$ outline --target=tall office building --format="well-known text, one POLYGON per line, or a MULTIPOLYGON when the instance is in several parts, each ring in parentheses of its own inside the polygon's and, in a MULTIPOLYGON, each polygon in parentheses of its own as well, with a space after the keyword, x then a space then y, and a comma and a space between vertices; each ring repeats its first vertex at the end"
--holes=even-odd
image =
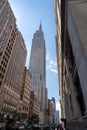
POLYGON ((15 17, 7 0, 0 0, 0 113, 8 114, 12 113, 12 111, 18 110, 18 105, 20 98, 21 88, 23 76, 24 69, 26 58, 26 47, 23 38, 21 34, 18 30, 16 25, 16 21, 15 17))
POLYGON ((56 110, 56 119, 55 123, 58 124, 60 122, 59 111, 60 110, 56 110))
POLYGON ((49 114, 48 122, 49 124, 53 124, 54 122, 54 102, 50 99, 48 99, 48 108, 49 112, 48 116, 49 114))
POLYGON ((54 104, 54 111, 56 111, 56 104, 55 97, 52 97, 52 100, 54 104))
POLYGON ((39 30, 37 30, 34 34, 34 36, 32 41, 32 45, 31 52, 30 61, 29 70, 32 75, 32 90, 37 93, 36 94, 38 97, 41 105, 40 106, 40 110, 41 114, 40 112, 41 116, 39 117, 43 118, 41 119, 43 123, 44 122, 44 118, 45 119, 43 115, 43 110, 45 113, 45 105, 46 107, 45 102, 46 104, 45 96, 46 80, 46 53, 45 44, 44 35, 43 33, 41 24, 40 23, 39 30))
POLYGON ((54 106, 54 123, 56 120, 56 104, 55 97, 52 97, 52 99, 54 106))

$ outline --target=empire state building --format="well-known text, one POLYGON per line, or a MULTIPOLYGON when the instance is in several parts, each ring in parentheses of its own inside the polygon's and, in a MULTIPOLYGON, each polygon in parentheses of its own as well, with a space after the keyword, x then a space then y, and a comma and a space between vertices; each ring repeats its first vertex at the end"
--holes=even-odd
POLYGON ((46 108, 46 51, 45 44, 44 35, 43 33, 41 24, 40 23, 39 30, 37 30, 34 34, 32 42, 31 52, 30 59, 29 70, 32 76, 32 89, 36 94, 38 97, 41 104, 40 106, 40 110, 43 114, 43 110, 44 112, 46 108))

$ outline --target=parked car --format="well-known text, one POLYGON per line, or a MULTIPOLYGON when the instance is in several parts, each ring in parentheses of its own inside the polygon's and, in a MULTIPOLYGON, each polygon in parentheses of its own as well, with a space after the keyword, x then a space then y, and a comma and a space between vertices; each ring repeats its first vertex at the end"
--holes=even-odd
POLYGON ((25 130, 32 130, 32 125, 27 125, 26 127, 25 125, 25 130))
POLYGON ((20 122, 19 126, 19 130, 23 130, 24 129, 26 125, 25 122, 20 122))
POLYGON ((41 130, 41 128, 36 124, 30 124, 32 125, 27 125, 25 128, 25 130, 41 130))
POLYGON ((11 130, 19 130, 19 125, 16 123, 15 123, 11 125, 11 130))
POLYGON ((23 130, 25 127, 25 125, 19 125, 19 130, 23 130))

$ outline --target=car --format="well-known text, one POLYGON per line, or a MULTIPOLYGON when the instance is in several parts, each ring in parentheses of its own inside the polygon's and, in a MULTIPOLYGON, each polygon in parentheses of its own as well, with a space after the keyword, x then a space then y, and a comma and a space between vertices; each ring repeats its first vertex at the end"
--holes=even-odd
POLYGON ((37 127, 37 124, 33 124, 32 127, 37 127))
POLYGON ((11 130, 19 130, 18 124, 16 123, 15 123, 11 125, 11 130))
POLYGON ((26 127, 25 125, 25 130, 31 130, 32 129, 32 125, 27 125, 26 127))
POLYGON ((19 125, 19 130, 23 130, 25 127, 25 125, 21 124, 23 125, 19 125))
POLYGON ((19 126, 19 130, 23 130, 25 127, 25 122, 20 122, 19 126))

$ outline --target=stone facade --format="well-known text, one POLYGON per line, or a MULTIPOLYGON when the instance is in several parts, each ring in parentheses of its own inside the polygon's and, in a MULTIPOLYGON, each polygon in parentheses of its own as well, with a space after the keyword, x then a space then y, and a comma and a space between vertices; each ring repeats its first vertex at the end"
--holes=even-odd
POLYGON ((0 3, 0 38, 0 112, 6 114, 12 113, 12 111, 17 111, 18 109, 18 105, 20 98, 21 88, 23 76, 23 74, 26 58, 26 53, 27 53, 25 44, 23 38, 21 34, 18 30, 16 24, 16 22, 15 17, 7 0, 1 0, 0 3))
POLYGON ((50 99, 48 99, 48 106, 49 114, 48 112, 49 117, 48 120, 48 124, 53 124, 54 122, 54 104, 52 100, 50 99))
POLYGON ((24 70, 23 79, 22 86, 20 99, 19 110, 20 113, 25 113, 27 116, 29 114, 30 100, 31 86, 31 81, 32 77, 29 71, 30 70, 27 70, 26 66, 24 70))
POLYGON ((34 91, 31 91, 30 98, 30 102, 29 113, 29 117, 30 117, 34 114, 38 115, 39 117, 40 109, 40 103, 38 98, 34 91))
POLYGON ((59 80, 60 91, 61 101, 61 109, 62 115, 61 113, 62 119, 62 121, 65 121, 67 129, 68 128, 70 128, 70 130, 79 130, 81 129, 86 130, 87 128, 85 125, 87 121, 86 115, 87 113, 87 93, 86 95, 87 90, 87 86, 86 82, 87 78, 87 74, 86 70, 87 64, 87 46, 86 42, 87 36, 86 38, 87 26, 87 2, 84 0, 83 1, 79 0, 55 0, 55 5, 56 23, 57 35, 56 35, 57 55, 58 60, 59 80))

